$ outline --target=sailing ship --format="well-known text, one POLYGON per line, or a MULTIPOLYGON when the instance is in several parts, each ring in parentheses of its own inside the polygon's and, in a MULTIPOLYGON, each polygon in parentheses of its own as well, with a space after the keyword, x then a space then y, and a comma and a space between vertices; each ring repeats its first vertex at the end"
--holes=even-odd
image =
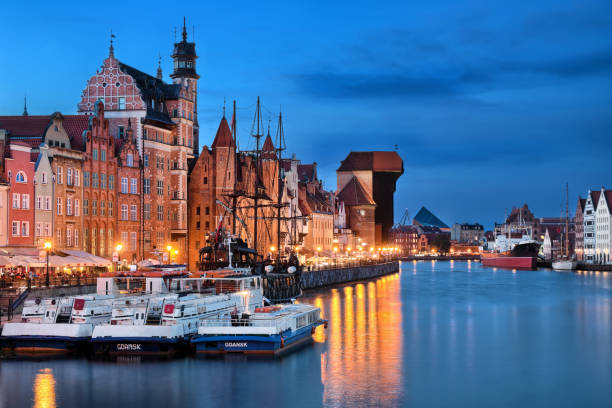
POLYGON ((569 253, 569 221, 568 186, 566 182, 566 209, 565 226, 565 230, 563 235, 565 238, 565 245, 563 245, 563 238, 562 241, 561 239, 563 247, 562 247, 560 256, 552 262, 552 267, 554 270, 567 271, 575 270, 577 266, 577 260, 575 259, 575 255, 570 258, 569 253))
MULTIPOLYGON (((265 144, 261 145, 263 126, 261 115, 261 103, 258 96, 252 131, 256 144, 255 151, 241 151, 227 157, 228 171, 234 171, 233 185, 225 195, 227 202, 217 198, 216 202, 225 212, 220 218, 216 230, 210 233, 208 239, 209 244, 199 250, 198 270, 205 271, 230 267, 250 268, 253 273, 261 275, 264 294, 269 303, 277 303, 290 302, 301 295, 301 269, 298 258, 294 251, 295 242, 287 244, 281 240, 281 225, 283 221, 293 221, 297 216, 283 216, 283 209, 290 206, 283 200, 284 179, 282 153, 285 149, 285 141, 282 114, 279 114, 277 133, 277 148, 273 147, 269 126, 265 144), (271 245, 268 257, 262 256, 268 248, 268 241, 272 242, 271 233, 272 223, 276 224, 276 245, 271 245), (243 176, 239 160, 240 156, 248 165, 252 178, 243 176), (264 160, 272 162, 267 168, 266 176, 272 180, 267 189, 263 179, 264 160), (252 233, 246 222, 245 217, 252 220, 252 233), (261 237, 260 232, 268 232, 268 236, 261 237), (231 227, 227 226, 228 221, 226 215, 231 219, 231 227), (241 224, 238 233, 237 222, 241 224), (241 185, 237 183, 241 175, 241 185)), ((234 146, 238 146, 236 119, 236 101, 233 102, 234 111, 231 123, 231 129, 234 146)), ((290 234, 286 234, 285 238, 292 238, 290 234)))

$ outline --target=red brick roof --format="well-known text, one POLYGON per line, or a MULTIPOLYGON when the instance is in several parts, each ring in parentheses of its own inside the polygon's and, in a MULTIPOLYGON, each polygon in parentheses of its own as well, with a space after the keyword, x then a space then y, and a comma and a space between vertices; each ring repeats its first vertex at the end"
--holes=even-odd
POLYGON ((83 138, 82 136, 84 131, 88 129, 89 123, 89 116, 85 115, 68 115, 64 117, 63 126, 69 137, 71 142, 72 149, 77 150, 84 150, 83 138))
POLYGON ((369 170, 381 172, 399 172, 403 173, 403 162, 400 156, 395 151, 372 151, 368 152, 350 152, 346 159, 342 161, 340 166, 337 171, 346 171, 369 170))
POLYGON ((345 203, 346 206, 367 205, 377 205, 372 198, 363 187, 356 177, 352 177, 352 178, 344 187, 338 194, 338 198, 345 203))
POLYGON ((225 115, 221 120, 221 121, 214 140, 211 147, 213 148, 226 147, 234 147, 234 143, 232 135, 229 126, 225 117, 225 115))
POLYGON ((6 129, 11 135, 18 136, 42 136, 44 133, 50 121, 50 116, 0 116, 0 129, 6 129))
POLYGON ((268 134, 264 142, 262 149, 262 158, 267 159, 273 159, 276 157, 275 152, 275 148, 273 144, 272 140, 269 134, 268 134))
POLYGON ((314 164, 298 164, 297 168, 298 174, 298 180, 301 181, 314 181, 316 178, 316 163, 312 163, 314 164))
POLYGON ((581 212, 585 211, 584 210, 584 208, 586 203, 586 199, 579 197, 579 203, 581 212))
POLYGON ((596 208, 598 203, 601 191, 597 190, 598 191, 591 191, 591 196, 594 208, 596 208))

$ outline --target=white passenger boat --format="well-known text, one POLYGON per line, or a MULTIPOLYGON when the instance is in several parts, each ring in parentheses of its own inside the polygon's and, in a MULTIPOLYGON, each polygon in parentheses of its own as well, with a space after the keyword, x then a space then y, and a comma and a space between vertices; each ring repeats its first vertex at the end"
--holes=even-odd
MULTIPOLYGON (((135 354, 139 355, 156 354, 171 354, 188 351, 190 338, 197 334, 197 329, 201 321, 206 318, 218 318, 233 311, 241 313, 248 310, 252 310, 263 304, 263 295, 260 276, 240 275, 235 277, 207 278, 192 278, 180 279, 173 282, 173 289, 182 293, 174 298, 164 297, 161 304, 162 312, 159 322, 149 317, 149 311, 139 312, 134 308, 126 314, 140 314, 133 318, 114 321, 116 317, 108 324, 96 326, 91 341, 95 354, 135 354)), ((117 310, 117 318, 121 317, 117 310)))
POLYGON ((0 348, 24 353, 53 352, 68 352, 81 349, 88 344, 96 325, 109 322, 111 317, 113 299, 127 296, 134 293, 168 293, 168 281, 173 277, 185 276, 184 272, 177 271, 130 275, 122 274, 107 274, 97 279, 97 293, 70 297, 63 297, 29 300, 25 302, 22 314, 21 322, 11 322, 5 323, 0 339, 0 348))
POLYGON ((26 301, 22 315, 22 322, 10 322, 5 324, 0 339, 0 343, 3 349, 9 349, 18 352, 67 352, 77 350, 85 346, 91 337, 94 326, 110 320, 112 296, 106 295, 84 295, 76 297, 26 301))
POLYGON ((320 318, 320 311, 318 307, 306 304, 286 304, 256 308, 252 314, 225 313, 221 319, 208 318, 202 321, 198 330, 198 335, 191 340, 198 354, 211 354, 234 353, 278 355, 294 349, 301 345, 311 342, 316 327, 320 325, 327 325, 327 321, 320 318))
POLYGON ((558 259, 552 262, 552 267, 554 270, 563 271, 572 271, 576 269, 577 267, 577 260, 573 259, 565 259, 561 258, 563 259, 558 259))

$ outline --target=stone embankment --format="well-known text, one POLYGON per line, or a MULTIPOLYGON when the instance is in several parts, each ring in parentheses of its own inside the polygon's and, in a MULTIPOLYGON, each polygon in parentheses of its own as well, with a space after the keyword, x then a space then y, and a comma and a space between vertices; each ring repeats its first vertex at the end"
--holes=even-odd
POLYGON ((399 270, 399 262, 395 261, 379 264, 359 266, 310 271, 305 271, 301 273, 301 283, 303 289, 311 289, 343 283, 364 280, 378 277, 398 272, 399 270))

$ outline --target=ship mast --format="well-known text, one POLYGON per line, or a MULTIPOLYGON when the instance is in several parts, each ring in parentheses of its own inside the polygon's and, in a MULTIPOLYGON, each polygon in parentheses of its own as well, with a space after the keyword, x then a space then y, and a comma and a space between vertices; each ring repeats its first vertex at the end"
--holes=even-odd
POLYGON ((234 178, 232 200, 232 236, 235 236, 236 232, 236 222, 237 200, 237 185, 238 171, 237 154, 238 154, 236 122, 237 122, 236 113, 236 100, 233 100, 233 106, 232 129, 234 144, 235 148, 233 160, 234 174, 234 178))
POLYGON ((255 187, 253 209, 254 207, 254 248, 257 252, 258 240, 258 204, 260 192, 260 139, 262 136, 260 127, 261 119, 261 113, 260 98, 258 95, 257 101, 256 112, 255 116, 256 126, 256 132, 253 136, 256 140, 256 145, 255 176, 255 187))
POLYGON ((285 148, 284 131, 282 121, 282 112, 279 112, 278 126, 277 133, 278 142, 277 143, 278 175, 277 190, 278 188, 277 201, 277 262, 280 262, 281 252, 281 223, 282 191, 281 185, 283 181, 281 168, 282 164, 282 152, 285 148))
POLYGON ((565 236, 566 234, 565 241, 565 252, 566 258, 569 258, 569 198, 568 187, 568 183, 566 183, 566 225, 565 236))

